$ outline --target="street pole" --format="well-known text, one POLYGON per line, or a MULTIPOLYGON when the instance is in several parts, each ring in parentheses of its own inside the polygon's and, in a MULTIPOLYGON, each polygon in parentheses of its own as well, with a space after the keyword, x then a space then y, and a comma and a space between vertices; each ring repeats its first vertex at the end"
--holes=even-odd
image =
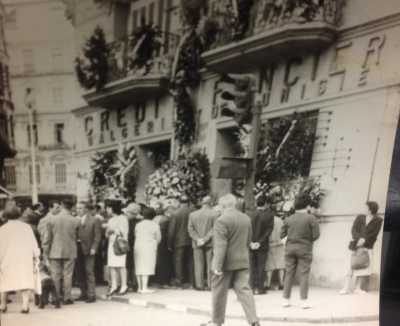
POLYGON ((245 188, 245 197, 244 195, 245 203, 245 211, 255 208, 254 192, 256 171, 257 157, 258 146, 261 126, 261 121, 262 103, 257 94, 255 94, 254 99, 253 113, 252 120, 252 128, 250 137, 249 152, 249 158, 251 158, 248 177, 246 181, 245 188))
POLYGON ((38 203, 38 190, 37 186, 36 163, 36 153, 35 148, 34 129, 33 131, 34 125, 34 107, 33 102, 31 97, 32 95, 32 90, 29 88, 27 88, 26 91, 25 103, 27 107, 28 111, 29 124, 30 142, 31 161, 32 169, 31 168, 32 174, 32 205, 38 203))

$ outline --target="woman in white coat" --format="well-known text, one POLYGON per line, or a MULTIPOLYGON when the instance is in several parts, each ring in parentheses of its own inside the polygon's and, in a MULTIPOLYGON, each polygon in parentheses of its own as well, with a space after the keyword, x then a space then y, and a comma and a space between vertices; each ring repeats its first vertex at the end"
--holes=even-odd
POLYGON ((0 228, 0 282, 1 304, 0 311, 4 314, 7 310, 7 292, 16 291, 20 292, 22 296, 22 308, 21 313, 29 313, 29 299, 31 291, 38 290, 38 284, 37 280, 38 274, 37 268, 40 256, 40 251, 31 226, 18 220, 21 214, 19 208, 15 207, 9 207, 3 212, 3 216, 8 222, 0 228))
POLYGON ((108 244, 107 264, 110 271, 111 283, 111 287, 108 295, 110 296, 116 294, 119 286, 118 294, 122 295, 126 294, 128 289, 127 284, 126 255, 121 255, 119 256, 115 255, 113 246, 116 239, 117 235, 121 235, 124 239, 128 239, 129 222, 126 216, 121 214, 121 206, 120 202, 112 202, 106 204, 106 212, 110 218, 107 224, 106 231, 106 235, 109 239, 108 244), (118 287, 118 279, 122 280, 121 281, 118 287))
POLYGON ((155 271, 158 245, 161 240, 161 233, 159 224, 154 221, 153 220, 156 214, 155 209, 146 207, 142 211, 143 220, 136 224, 135 231, 134 257, 135 263, 135 271, 138 282, 138 293, 151 293, 152 291, 148 289, 148 284, 149 276, 154 275, 155 271))

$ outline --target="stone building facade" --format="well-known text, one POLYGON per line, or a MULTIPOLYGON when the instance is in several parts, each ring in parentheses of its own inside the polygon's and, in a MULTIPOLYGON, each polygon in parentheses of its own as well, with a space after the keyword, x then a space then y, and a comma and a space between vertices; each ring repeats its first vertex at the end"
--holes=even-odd
MULTIPOLYGON (((206 152, 213 166, 222 156, 233 156, 232 131, 235 123, 232 119, 222 116, 219 96, 215 92, 222 73, 249 73, 255 75, 258 95, 262 100, 262 122, 296 113, 311 113, 316 120, 316 138, 308 176, 319 176, 326 193, 320 210, 321 238, 316 244, 312 272, 312 284, 328 287, 339 287, 348 268, 349 254, 347 247, 350 237, 350 228, 355 216, 363 212, 366 200, 376 200, 380 206, 380 213, 384 215, 392 154, 399 115, 400 72, 396 63, 399 42, 400 16, 400 4, 393 0, 388 0, 385 7, 372 0, 334 1, 321 1, 311 14, 304 8, 290 8, 286 0, 284 8, 267 8, 269 1, 256 0, 250 14, 249 31, 240 41, 229 36, 229 26, 221 29, 212 46, 202 53, 201 83, 194 91, 197 128, 193 148, 206 152)), ((174 133, 175 106, 172 96, 162 84, 173 64, 174 53, 179 47, 179 40, 184 34, 180 1, 169 0, 147 1, 113 1, 112 7, 100 6, 91 0, 67 1, 70 18, 74 21, 76 46, 81 47, 97 25, 101 25, 109 41, 121 40, 137 28, 140 17, 158 24, 163 32, 177 35, 177 40, 164 35, 169 44, 159 61, 161 65, 145 77, 126 74, 112 80, 100 91, 93 90, 81 92, 87 103, 73 110, 77 120, 74 132, 77 137, 75 158, 84 176, 80 183, 81 197, 87 196, 91 157, 95 152, 117 149, 120 143, 134 144, 139 150, 141 172, 137 193, 139 200, 145 200, 143 187, 149 174, 154 170, 153 153, 160 150, 173 159, 177 149, 174 133)), ((212 169, 212 189, 220 195, 232 190, 232 181, 217 179, 217 169, 212 169)), ((210 0, 207 15, 214 15, 223 27, 226 14, 220 8, 222 2, 230 9, 230 3, 210 0)), ((380 238, 374 250, 375 288, 379 279, 381 242, 380 238)))

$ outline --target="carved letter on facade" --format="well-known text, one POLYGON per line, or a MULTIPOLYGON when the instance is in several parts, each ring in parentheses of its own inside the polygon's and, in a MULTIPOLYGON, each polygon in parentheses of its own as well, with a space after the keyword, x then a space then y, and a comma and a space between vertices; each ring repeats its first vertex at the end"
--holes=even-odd
POLYGON ((136 123, 141 123, 145 120, 146 116, 146 104, 144 103, 138 103, 136 106, 135 115, 135 119, 136 123))
POLYGON ((378 36, 375 36, 371 38, 370 38, 369 42, 364 61, 362 67, 364 69, 369 67, 369 63, 370 59, 374 54, 375 58, 375 65, 379 65, 380 62, 381 52, 385 44, 386 39, 386 35, 382 35, 378 36))
POLYGON ((272 64, 271 66, 267 68, 260 71, 259 88, 259 93, 262 94, 263 100, 263 104, 264 106, 268 106, 270 102, 274 76, 275 70, 275 68, 272 64), (264 85, 265 83, 265 87, 264 89, 264 85))
POLYGON ((293 58, 287 62, 285 69, 284 84, 284 88, 282 91, 281 99, 281 103, 289 102, 288 101, 290 96, 290 92, 291 88, 297 84, 300 78, 299 76, 294 76, 296 77, 291 78, 291 72, 293 65, 301 65, 302 63, 302 58, 293 58))
POLYGON ((91 116, 89 116, 84 119, 84 129, 87 136, 89 136, 93 134, 93 117, 91 116))
POLYGON ((126 127, 127 123, 125 119, 126 118, 126 114, 125 113, 126 109, 124 108, 122 109, 118 109, 117 112, 117 126, 121 128, 126 127))
POLYGON ((109 122, 110 112, 108 111, 103 111, 100 116, 101 126, 100 124, 101 128, 100 127, 101 132, 102 132, 106 130, 109 130, 109 122))

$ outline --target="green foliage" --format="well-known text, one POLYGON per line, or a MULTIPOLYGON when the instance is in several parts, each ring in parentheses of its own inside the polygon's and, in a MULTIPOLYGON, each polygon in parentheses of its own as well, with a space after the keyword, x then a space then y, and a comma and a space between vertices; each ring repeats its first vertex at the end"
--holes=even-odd
POLYGON ((78 81, 84 89, 90 89, 94 87, 99 91, 107 82, 109 68, 108 61, 108 52, 109 52, 106 41, 104 32, 100 27, 96 27, 92 36, 87 41, 82 51, 83 51, 84 58, 75 58, 75 69, 78 81))
POLYGON ((312 157, 313 148, 315 137, 316 120, 299 114, 294 115, 271 120, 264 124, 261 131, 257 159, 256 179, 261 180, 267 183, 286 180, 308 175, 312 157), (293 129, 286 141, 277 153, 278 149, 285 137, 291 127, 293 121, 296 121, 293 129))
POLYGON ((312 178, 308 177, 311 164, 316 128, 316 117, 312 112, 305 114, 296 114, 271 120, 264 124, 261 131, 257 157, 255 194, 257 198, 260 196, 265 196, 268 202, 276 213, 282 214, 285 203, 293 203, 297 200, 302 200, 307 205, 318 207, 325 193, 321 188, 319 178, 312 178))
POLYGON ((205 195, 209 194, 210 188, 210 167, 208 157, 204 154, 196 153, 190 156, 182 155, 175 161, 168 161, 165 163, 151 175, 149 177, 146 186, 146 195, 149 202, 153 199, 164 200, 167 198, 176 198, 178 199, 184 195, 186 195, 192 203, 198 203, 205 195))
POLYGON ((193 143, 196 129, 195 114, 195 107, 192 96, 192 89, 196 88, 200 82, 200 71, 201 61, 200 59, 202 48, 201 40, 193 29, 183 43, 180 50, 176 55, 178 56, 176 70, 173 82, 171 86, 174 96, 177 113, 177 117, 175 123, 175 137, 178 141, 180 145, 189 145, 193 143))

